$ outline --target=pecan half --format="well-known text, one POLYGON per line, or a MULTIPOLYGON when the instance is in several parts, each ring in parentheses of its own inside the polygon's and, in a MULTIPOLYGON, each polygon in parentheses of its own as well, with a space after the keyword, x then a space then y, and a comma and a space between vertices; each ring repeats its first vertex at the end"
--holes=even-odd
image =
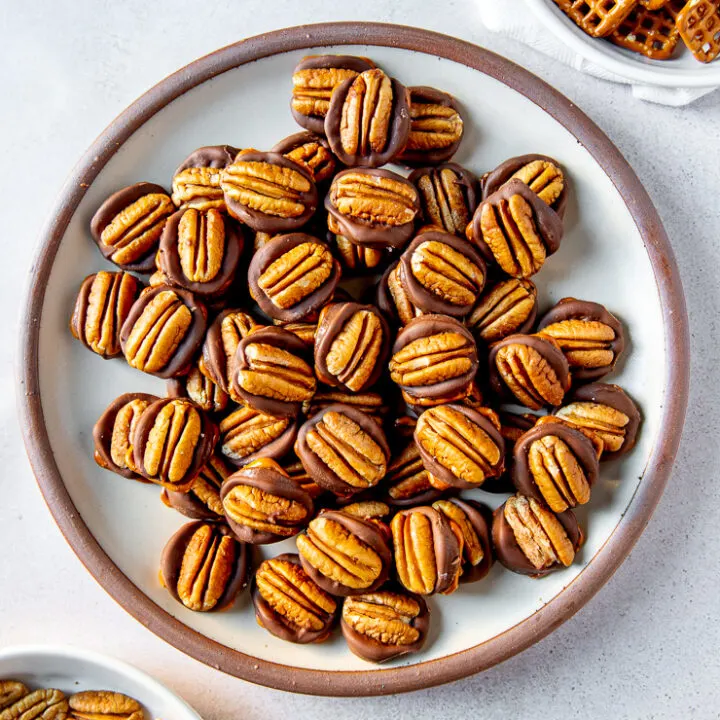
POLYGON ((219 424, 220 436, 219 448, 225 458, 235 465, 242 466, 260 457, 280 458, 293 447, 297 431, 297 424, 290 418, 267 415, 247 406, 241 406, 222 419, 219 424))
POLYGON ((426 224, 433 225, 446 232, 463 237, 477 205, 476 180, 470 172, 461 166, 454 163, 447 163, 434 168, 424 168, 413 171, 408 179, 418 188, 423 218, 426 224))
POLYGON ((167 398, 155 401, 144 410, 137 424, 133 437, 133 459, 140 473, 146 478, 172 490, 187 491, 212 454, 218 437, 218 430, 207 414, 188 400, 167 398))
POLYGON ((281 323, 281 326, 286 330, 293 333, 298 337, 310 348, 314 348, 316 329, 317 331, 317 324, 313 322, 291 322, 287 323, 281 323))
POLYGON ((440 494, 431 485, 416 443, 414 439, 405 446, 397 456, 393 457, 387 471, 384 483, 386 490, 388 502, 394 506, 401 507, 433 502, 440 494))
POLYGON ((12 705, 30 693, 29 688, 21 682, 12 680, 0 680, 0 711, 12 705))
POLYGON ((511 279, 498 283, 485 292, 479 299, 466 321, 467 326, 471 329, 476 338, 488 344, 498 341, 514 333, 526 333, 534 323, 537 311, 537 289, 532 281, 524 279, 511 279))
POLYGON ((547 405, 558 406, 562 403, 564 396, 570 385, 570 378, 567 360, 554 341, 538 335, 514 334, 492 345, 489 357, 490 382, 494 391, 499 394, 511 395, 523 405, 531 409, 537 410, 547 405))
POLYGON ((331 298, 340 277, 340 267, 327 246, 312 236, 300 233, 277 236, 253 256, 248 271, 248 276, 251 294, 264 312, 274 319, 286 322, 298 321, 315 312, 331 298))
POLYGON ((315 368, 319 380, 328 385, 342 387, 354 393, 362 392, 375 383, 380 376, 389 350, 389 328, 385 319, 374 306, 349 302, 328 304, 320 313, 314 348, 315 368))
POLYGON ((640 414, 634 402, 619 386, 601 383, 592 383, 574 391, 569 403, 555 412, 556 416, 569 423, 600 437, 603 442, 603 452, 600 460, 614 459, 625 454, 634 447, 640 422, 640 414))
POLYGON ((213 455, 201 470, 188 491, 183 493, 173 491, 163 488, 160 499, 169 507, 192 519, 209 520, 220 520, 224 515, 220 494, 220 489, 223 483, 232 473, 230 466, 219 455, 213 455))
POLYGON ((141 705, 134 699, 121 693, 101 690, 99 691, 85 691, 74 694, 69 699, 70 717, 76 720, 143 720, 144 714, 141 705))
POLYGON ((484 261, 478 252, 468 241, 449 234, 431 229, 417 236, 401 256, 401 279, 413 305, 423 311, 459 317, 467 314, 475 303, 485 284, 486 271, 484 261))
POLYGON ((346 166, 359 166, 378 167, 392 161, 405 147, 410 132, 409 93, 399 81, 389 77, 379 68, 373 68, 340 83, 332 94, 324 125, 325 133, 333 152, 346 166))
MULTIPOLYGON (((375 248, 365 247, 352 243, 342 235, 331 231, 328 236, 330 240, 336 247, 339 260, 344 269, 350 272, 363 272, 376 269, 382 263, 386 256, 384 252, 375 248)), ((336 221, 329 219, 334 216, 328 215, 328 227, 332 224, 336 224, 336 221)))
POLYGON ((91 233, 103 256, 125 270, 143 272, 149 272, 154 268, 155 254, 165 222, 175 210, 172 200, 161 186, 143 182, 130 186, 111 195, 101 206, 91 220, 91 233))
POLYGON ((0 720, 67 720, 69 707, 65 695, 60 690, 52 689, 40 689, 25 695, 0 712, 0 720))
POLYGON ((337 601, 313 581, 301 566, 298 555, 292 554, 284 554, 277 557, 263 561, 256 571, 253 590, 253 600, 257 619, 260 624, 273 634, 287 641, 298 643, 322 642, 330 635, 337 610, 337 601))
POLYGON ((335 404, 349 405, 372 417, 380 423, 382 423, 389 410, 381 394, 374 392, 353 393, 341 390, 326 390, 322 389, 315 393, 310 402, 303 405, 303 411, 309 418, 335 404))
POLYGON ((375 66, 368 58, 337 55, 318 55, 304 57, 293 72, 292 81, 293 86, 291 104, 291 111, 296 121, 303 127, 316 133, 324 133, 324 120, 330 106, 330 100, 333 90, 344 81, 355 78, 360 73, 375 66))
POLYGON ((164 548, 161 560, 161 580, 172 596, 190 610, 204 612, 221 610, 231 605, 246 584, 249 566, 247 546, 234 538, 226 526, 220 524, 197 521, 186 524, 172 537, 164 548))
POLYGON ((228 395, 203 372, 204 363, 201 356, 199 361, 192 366, 188 374, 179 378, 169 379, 167 385, 167 393, 168 397, 180 398, 184 397, 188 398, 199 407, 208 412, 221 412, 226 409, 229 401, 228 395))
POLYGON ((519 494, 510 498, 494 513, 492 531, 493 544, 500 562, 510 570, 538 577, 561 567, 571 565, 582 540, 582 534, 571 511, 556 516, 543 502, 519 494))
POLYGON ((398 259, 392 264, 388 267, 382 276, 377 286, 376 303, 379 309, 387 316, 393 319, 396 324, 406 325, 414 318, 425 313, 413 304, 401 279, 401 267, 398 259))
POLYGON ((172 184, 172 200, 179 209, 194 208, 200 210, 207 210, 211 208, 226 210, 220 181, 222 169, 232 161, 239 151, 235 148, 227 145, 201 147, 189 155, 174 173, 172 184))
POLYGON ((207 320, 207 311, 204 305, 197 301, 190 292, 164 285, 145 290, 133 305, 121 329, 120 338, 123 353, 129 365, 144 372, 166 378, 181 374, 188 369, 205 333, 207 320))
POLYGON ((453 530, 445 515, 431 507, 417 507, 399 511, 393 518, 391 525, 396 571, 399 580, 406 589, 419 595, 448 594, 456 589, 461 570, 461 554, 462 550, 460 539, 453 530))
POLYGON ((311 366, 306 362, 307 346, 294 334, 279 327, 257 327, 239 343, 235 357, 231 388, 235 394, 242 398, 243 402, 261 412, 281 416, 294 416, 299 412, 302 403, 311 399, 316 390, 317 382, 311 366))
POLYGON ((513 453, 513 482, 520 493, 548 503, 551 510, 558 513, 588 502, 590 498, 590 489, 599 475, 598 453, 591 439, 579 430, 558 420, 549 419, 539 422, 516 442, 513 453))
POLYGON ((299 228, 311 218, 317 206, 318 196, 315 184, 308 170, 278 153, 262 153, 252 150, 246 150, 239 153, 233 162, 224 169, 220 180, 228 212, 256 231, 270 233, 284 232, 299 228))
POLYGON ((595 380, 612 371, 624 348, 624 331, 621 323, 602 304, 570 298, 563 298, 550 310, 541 319, 538 325, 538 335, 550 338, 556 342, 567 359, 575 381, 595 380))
POLYGON ((351 651, 363 659, 373 662, 381 662, 419 651, 424 644, 429 627, 429 613, 425 601, 416 595, 385 590, 346 598, 343 604, 341 619, 341 628, 351 651))
POLYGON ((229 526, 239 540, 252 544, 269 544, 294 536, 304 527, 313 515, 313 502, 311 497, 294 482, 274 460, 262 459, 250 463, 229 477, 222 486, 221 499, 225 516, 229 526))
POLYGON ((284 139, 271 148, 271 152, 276 152, 281 154, 307 169, 317 184, 324 182, 332 177, 336 168, 336 161, 327 141, 323 136, 310 132, 300 132, 284 139))
POLYGON ((350 495, 378 484, 385 474, 390 454, 384 432, 376 420, 351 406, 338 404, 329 406, 305 422, 299 430, 296 452, 307 471, 320 486, 338 495, 350 495))
POLYGON ((455 99, 449 94, 431 87, 419 86, 409 88, 411 124, 407 144, 399 159, 406 164, 413 166, 435 165, 449 159, 457 150, 463 135, 464 123, 455 99))
POLYGON ((370 169, 349 169, 336 174, 325 200, 325 207, 334 218, 339 233, 355 244, 379 248, 390 247, 399 248, 412 236, 414 221, 419 211, 419 197, 416 188, 405 178, 388 170, 370 169))
POLYGON ((336 511, 324 511, 311 521, 306 532, 297 537, 296 542, 302 565, 310 577, 322 588, 333 595, 344 596, 355 595, 375 590, 385 582, 388 576, 391 556, 387 542, 382 532, 374 523, 336 511))
POLYGON ((443 405, 424 411, 418 420, 414 435, 426 470, 445 484, 461 488, 479 487, 487 478, 500 476, 504 467, 504 441, 497 426, 493 422, 494 418, 478 411, 459 405, 443 405))
POLYGON ((136 278, 128 273, 100 271, 85 278, 80 288, 69 327, 74 337, 79 340, 89 349, 104 358, 112 358, 121 354, 120 331, 142 286, 136 278))
POLYGON ((392 349, 392 355, 389 365, 391 379, 401 387, 406 401, 419 405, 434 405, 465 397, 476 372, 478 364, 476 346, 471 334, 458 320, 440 315, 425 315, 412 320, 398 335, 392 349))
POLYGON ((473 240, 487 260, 496 262, 504 272, 513 277, 526 278, 538 272, 548 256, 554 253, 559 247, 563 232, 562 220, 556 212, 550 208, 521 180, 514 179, 502 186, 479 205, 466 232, 468 239, 473 240))

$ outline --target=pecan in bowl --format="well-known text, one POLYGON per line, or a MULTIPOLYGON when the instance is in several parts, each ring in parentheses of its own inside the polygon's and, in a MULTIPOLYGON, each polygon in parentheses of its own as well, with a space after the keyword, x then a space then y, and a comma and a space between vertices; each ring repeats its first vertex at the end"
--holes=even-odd
POLYGON ((398 259, 387 267, 377 284, 375 295, 375 304, 393 324, 403 326, 408 324, 413 319, 422 315, 426 314, 412 303, 405 287, 401 280, 400 269, 400 260, 398 259))
MULTIPOLYGON (((35 718, 41 718, 41 720, 66 720, 70 717, 69 712, 69 707, 66 696, 62 691, 55 689, 41 689, 24 693, 3 709, 0 706, 0 719, 5 720, 23 720, 35 718)), ((25 686, 20 683, 13 683, 13 687, 9 689, 10 698, 15 697, 21 690, 18 685, 27 690, 25 686)))
POLYGON ((225 203, 220 182, 222 170, 233 161, 239 150, 229 145, 217 145, 198 148, 187 157, 175 171, 172 181, 172 199, 175 205, 182 210, 192 208, 203 211, 213 208, 225 211, 225 203))
POLYGON ((204 411, 212 413, 222 412, 227 408, 229 401, 229 396, 209 378, 205 370, 203 358, 201 356, 198 361, 194 363, 187 374, 179 377, 172 378, 167 381, 167 397, 178 398, 188 398, 204 411))
POLYGON ((74 720, 144 720, 145 716, 143 709, 138 701, 122 693, 104 690, 88 690, 73 694, 68 701, 70 710, 69 719, 74 720))
POLYGON ((331 150, 326 138, 313 132, 305 131, 288 136, 271 148, 270 152, 280 153, 289 159, 297 163, 309 171, 316 184, 320 184, 331 179, 335 173, 337 161, 331 150))

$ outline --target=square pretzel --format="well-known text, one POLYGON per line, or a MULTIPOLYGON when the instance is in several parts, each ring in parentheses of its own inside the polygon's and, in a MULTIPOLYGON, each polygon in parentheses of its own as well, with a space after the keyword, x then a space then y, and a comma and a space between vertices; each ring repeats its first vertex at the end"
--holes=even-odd
POLYGON ((704 63, 708 63, 715 59, 720 53, 720 0, 690 0, 680 12, 677 17, 677 24, 680 36, 696 58, 704 63))
POLYGON ((554 0, 555 4, 584 31, 593 37, 603 37, 612 33, 627 16, 637 4, 637 0, 554 0))
POLYGON ((641 5, 636 6, 627 17, 608 38, 614 44, 640 54, 651 59, 662 60, 669 59, 675 50, 679 41, 679 32, 677 28, 675 18, 678 11, 685 5, 685 0, 672 0, 658 11, 651 11, 641 5))

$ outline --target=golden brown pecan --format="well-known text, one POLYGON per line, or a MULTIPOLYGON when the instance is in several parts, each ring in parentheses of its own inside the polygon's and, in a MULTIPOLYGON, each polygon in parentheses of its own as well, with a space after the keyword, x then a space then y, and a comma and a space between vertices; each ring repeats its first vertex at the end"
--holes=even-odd
POLYGON ((547 160, 538 160, 529 162, 514 173, 511 178, 518 179, 527 184, 546 204, 551 205, 558 199, 564 188, 564 178, 562 170, 555 164, 547 160))
POLYGON ((543 336, 551 337, 561 347, 571 366, 590 367, 603 367, 613 364, 614 354, 610 344, 615 340, 615 333, 613 329, 601 322, 597 321, 567 320, 567 321, 555 323, 546 327, 541 331, 543 336))
POLYGON ((153 401, 148 398, 135 398, 123 406, 116 415, 112 431, 110 447, 110 455, 113 463, 119 468, 129 470, 135 473, 140 472, 134 460, 133 443, 133 438, 140 418, 142 414, 153 401))
POLYGON ((335 511, 325 511, 311 521, 305 533, 297 537, 296 543, 303 567, 315 582, 332 594, 346 596, 376 589, 386 580, 391 558, 387 543, 380 530, 370 522, 335 511))
POLYGON ((257 284, 276 307, 287 309, 296 306, 322 286, 331 276, 334 266, 332 255, 326 246, 317 242, 304 242, 293 247, 275 260, 258 276, 257 284))
POLYGON ((298 337, 308 346, 312 348, 314 346, 317 324, 310 322, 290 322, 288 323, 282 323, 282 327, 286 330, 293 333, 298 337))
POLYGON ((12 705, 22 698, 30 693, 28 687, 19 681, 9 680, 0 680, 0 711, 12 705))
POLYGON ((478 487, 488 478, 500 475, 504 465, 504 444, 498 428, 493 422, 477 411, 457 405, 442 405, 427 410, 419 417, 414 436, 427 470, 439 479, 441 483, 463 487, 478 487))
POLYGON ((250 461, 258 453, 274 457, 284 454, 285 450, 289 450, 294 440, 293 421, 286 417, 276 417, 262 413, 247 406, 241 406, 220 421, 220 448, 223 455, 234 464, 240 465, 250 461))
POLYGON ((463 538, 463 559, 472 566, 477 566, 482 562, 485 556, 485 551, 477 530, 473 525, 468 515, 461 506, 450 500, 437 500, 432 505, 433 508, 443 513, 450 522, 455 524, 459 530, 463 538))
POLYGON ((246 546, 236 540, 226 526, 217 523, 193 522, 185 525, 173 536, 164 549, 161 561, 161 579, 172 595, 190 610, 204 612, 223 609, 232 603, 246 581, 248 563, 246 546))
POLYGON ((129 365, 139 370, 165 378, 180 374, 187 369, 205 334, 207 311, 189 292, 161 285, 146 290, 134 304, 122 328, 120 337, 123 353, 129 365))
MULTIPOLYGON (((358 245, 351 242, 341 234, 333 234, 334 241, 340 261, 344 268, 350 271, 356 271, 371 270, 379 266, 384 259, 385 255, 382 250, 358 245)), ((328 225, 330 228, 332 215, 328 217, 328 225)))
POLYGON ((446 594, 455 590, 461 570, 461 549, 460 538, 455 533, 446 517, 432 507, 419 507, 398 512, 393 518, 391 524, 396 570, 398 578, 404 587, 410 591, 422 595, 438 593, 446 594))
POLYGON ((537 571, 541 571, 559 563, 567 567, 574 561, 575 549, 563 526, 548 507, 532 498, 516 494, 505 503, 503 513, 505 519, 513 531, 516 541, 524 554, 537 571))
POLYGON ((223 263, 226 241, 225 220, 220 211, 214 208, 202 212, 192 208, 184 211, 178 223, 178 254, 184 277, 192 283, 206 283, 215 279, 220 273, 223 263))
POLYGON ((18 700, 0 712, 0 720, 65 720, 68 716, 68 704, 65 696, 60 690, 52 689, 42 689, 31 692, 18 700))
POLYGON ((70 325, 71 333, 91 350, 104 358, 110 358, 121 354, 120 337, 120 330, 129 313, 141 287, 136 278, 128 273, 101 271, 85 279, 79 291, 70 325))
POLYGON ((116 692, 102 690, 98 691, 86 691, 74 694, 69 699, 70 717, 76 720, 142 720, 144 715, 141 705, 134 699, 126 695, 116 692))
POLYGON ((302 132, 290 136, 279 142, 270 151, 277 152, 305 168, 313 178, 316 183, 321 183, 331 177, 335 173, 336 161, 325 138, 314 133, 308 132, 302 132))
POLYGON ((526 332, 533 324, 537 310, 537 289, 531 281, 523 279, 511 279, 498 283, 483 294, 468 318, 466 323, 476 337, 489 344, 497 341, 511 334, 526 332))
POLYGON ((350 515, 366 519, 382 519, 387 517, 390 513, 390 508, 386 503, 375 500, 367 500, 348 504, 343 507, 343 512, 350 515))
POLYGON ((187 397, 203 410, 210 412, 221 412, 227 407, 229 400, 228 395, 208 377, 202 357, 192 366, 188 374, 180 378, 173 378, 168 381, 168 397, 187 397))
POLYGON ((190 518, 197 519, 216 520, 223 517, 223 509, 220 497, 220 489, 223 483, 232 472, 230 467, 219 455, 213 455, 200 472, 187 493, 180 493, 163 489, 161 496, 163 503, 190 518))
POLYGON ((310 417, 334 404, 341 404, 350 405, 381 422, 388 412, 388 408, 380 394, 375 392, 354 393, 341 390, 318 390, 310 402, 303 405, 303 412, 310 417))
POLYGON ((172 199, 176 206, 181 209, 194 208, 200 210, 206 210, 213 208, 223 210, 225 206, 222 189, 220 184, 222 168, 204 167, 189 167, 179 172, 173 177, 172 188, 172 199))
POLYGON ((589 402, 574 402, 561 408, 556 412, 556 416, 582 429, 589 430, 603 439, 604 449, 611 453, 616 453, 621 449, 625 441, 627 428, 630 422, 630 417, 619 409, 604 404, 589 402))
POLYGON ((495 344, 491 350, 490 357, 491 382, 496 392, 502 392, 505 386, 517 400, 528 408, 537 410, 546 405, 559 406, 562 402, 566 391, 570 384, 567 362, 554 341, 535 335, 512 335, 495 344))
POLYGON ((374 662, 380 662, 419 650, 423 645, 429 624, 427 607, 422 599, 408 594, 384 590, 347 598, 344 602, 342 612, 342 629, 349 646, 354 653, 367 660, 374 662))
POLYGON ((422 310, 415 306, 410 299, 400 277, 400 266, 399 264, 387 275, 387 287, 396 313, 401 324, 406 325, 414 318, 424 314, 422 310))
POLYGON ((416 443, 413 439, 390 463, 385 480, 388 498, 393 505, 417 504, 434 499, 437 495, 430 482, 416 443))
POLYGON ((331 630, 337 608, 336 600, 316 584, 307 574, 299 563, 297 555, 287 554, 263 561, 256 572, 253 596, 258 621, 272 633, 288 641, 301 643, 320 642, 326 638, 331 630))

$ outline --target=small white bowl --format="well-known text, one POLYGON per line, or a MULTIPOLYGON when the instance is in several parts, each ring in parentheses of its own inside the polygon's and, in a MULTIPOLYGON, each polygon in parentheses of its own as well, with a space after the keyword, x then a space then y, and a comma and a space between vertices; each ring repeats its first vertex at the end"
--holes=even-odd
POLYGON ((140 702, 147 711, 147 717, 153 720, 201 720, 200 716, 184 701, 150 676, 123 662, 97 653, 70 646, 27 645, 0 649, 0 679, 11 679, 23 682, 32 690, 43 688, 53 688, 61 690, 68 695, 84 690, 110 690, 126 694, 140 702))
POLYGON ((525 0, 526 4, 545 27, 565 45, 588 61, 608 71, 616 74, 634 83, 675 88, 696 88, 720 86, 720 60, 707 64, 700 63, 683 46, 676 52, 676 56, 668 60, 652 60, 614 45, 607 41, 589 36, 565 15, 552 0, 525 0))

